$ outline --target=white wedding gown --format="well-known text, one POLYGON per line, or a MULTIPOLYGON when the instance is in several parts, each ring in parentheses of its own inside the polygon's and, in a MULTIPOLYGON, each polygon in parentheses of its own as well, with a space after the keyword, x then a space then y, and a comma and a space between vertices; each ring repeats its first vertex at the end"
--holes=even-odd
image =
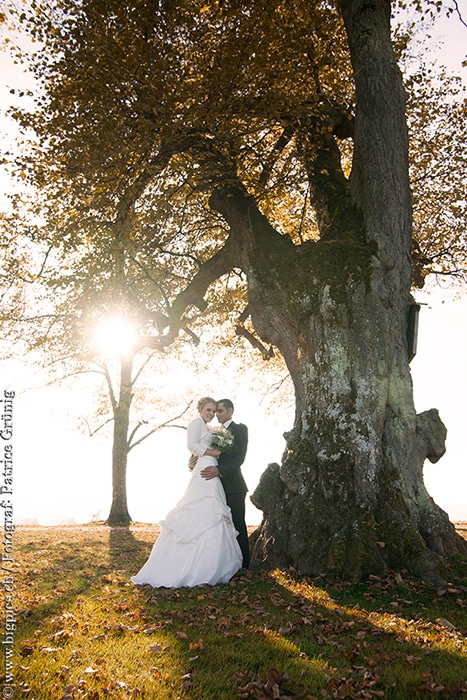
POLYGON ((206 465, 217 464, 215 457, 202 456, 211 443, 211 434, 202 418, 197 418, 188 426, 187 439, 189 450, 199 457, 183 497, 160 523, 161 532, 155 543, 148 559, 141 569, 131 580, 134 584, 149 584, 153 587, 165 587, 169 588, 190 587, 206 583, 213 585, 220 583, 227 583, 242 566, 242 554, 237 541, 237 533, 233 525, 230 508, 226 504, 225 493, 219 477, 209 480, 203 479, 199 474, 206 465))

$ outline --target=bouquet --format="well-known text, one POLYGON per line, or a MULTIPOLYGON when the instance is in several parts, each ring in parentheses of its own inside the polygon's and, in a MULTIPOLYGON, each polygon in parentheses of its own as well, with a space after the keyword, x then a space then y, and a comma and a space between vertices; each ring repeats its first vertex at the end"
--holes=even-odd
POLYGON ((219 428, 212 431, 211 446, 213 448, 218 449, 222 452, 225 452, 229 450, 233 447, 235 439, 231 431, 224 428, 219 428))

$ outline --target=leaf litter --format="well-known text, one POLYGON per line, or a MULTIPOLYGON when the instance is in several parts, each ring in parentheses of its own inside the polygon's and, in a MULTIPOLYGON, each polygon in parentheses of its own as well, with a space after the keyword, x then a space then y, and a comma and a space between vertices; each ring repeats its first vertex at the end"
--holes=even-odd
POLYGON ((20 556, 24 574, 18 595, 26 635, 19 644, 19 655, 32 664, 20 667, 22 696, 34 698, 32 684, 33 662, 40 657, 58 665, 55 671, 43 671, 51 681, 52 698, 129 698, 157 691, 157 697, 174 698, 185 695, 202 700, 209 697, 278 698, 364 698, 393 697, 401 668, 408 674, 406 682, 414 693, 435 693, 439 697, 459 697, 467 695, 467 682, 458 674, 452 680, 440 663, 432 665, 440 651, 455 663, 456 655, 465 660, 465 596, 460 588, 452 585, 436 593, 401 571, 373 578, 360 586, 301 577, 294 570, 251 573, 225 586, 175 590, 136 589, 127 581, 137 565, 127 551, 124 556, 109 557, 108 529, 83 529, 86 539, 79 556, 80 543, 72 548, 63 541, 54 549, 55 537, 63 537, 63 532, 48 531, 48 544, 42 542, 40 563, 26 552, 32 535, 24 537, 25 551, 20 556), (228 677, 222 682, 231 689, 218 696, 207 678, 209 662, 220 655, 228 677), (119 650, 134 645, 138 651, 131 668, 117 672, 119 650), (244 651, 243 670, 239 673, 239 658, 232 664, 227 656, 237 654, 239 643, 244 651), (92 654, 96 644, 101 646, 102 654, 92 654), (89 565, 89 561, 97 562, 94 571, 89 565), (273 656, 274 644, 281 653, 273 656))

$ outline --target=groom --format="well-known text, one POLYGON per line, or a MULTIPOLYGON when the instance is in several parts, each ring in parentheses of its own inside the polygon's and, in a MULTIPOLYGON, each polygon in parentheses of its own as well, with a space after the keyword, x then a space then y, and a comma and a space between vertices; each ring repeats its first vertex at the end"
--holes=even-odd
POLYGON ((201 476, 208 480, 219 476, 226 495, 226 501, 231 510, 233 523, 238 533, 238 541, 243 557, 243 568, 249 568, 249 552, 248 537, 245 519, 245 500, 248 489, 241 471, 241 466, 245 459, 248 441, 248 430, 246 425, 239 423, 235 423, 232 419, 234 408, 232 401, 228 399, 223 399, 217 402, 216 415, 219 423, 232 432, 235 439, 233 447, 228 451, 220 454, 218 458, 218 466, 207 466, 201 472, 201 476))

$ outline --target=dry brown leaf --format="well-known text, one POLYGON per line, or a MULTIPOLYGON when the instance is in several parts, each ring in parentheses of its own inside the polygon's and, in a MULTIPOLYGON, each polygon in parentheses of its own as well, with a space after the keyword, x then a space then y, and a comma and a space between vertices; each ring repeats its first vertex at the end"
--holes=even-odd
POLYGON ((22 647, 20 651, 20 656, 25 657, 29 656, 33 654, 35 650, 35 647, 27 645, 26 645, 22 647))
POLYGON ((190 643, 189 648, 191 651, 195 650, 204 649, 203 641, 202 640, 198 640, 200 641, 190 643))
POLYGON ((60 700, 70 700, 74 697, 74 693, 75 687, 72 683, 71 685, 66 686, 63 691, 63 695, 61 696, 60 700))
POLYGON ((415 665, 419 663, 420 663, 421 659, 412 655, 407 655, 406 658, 407 663, 411 665, 415 665))
POLYGON ((63 629, 51 636, 50 639, 55 640, 62 638, 70 638, 74 636, 74 631, 70 630, 63 629))

